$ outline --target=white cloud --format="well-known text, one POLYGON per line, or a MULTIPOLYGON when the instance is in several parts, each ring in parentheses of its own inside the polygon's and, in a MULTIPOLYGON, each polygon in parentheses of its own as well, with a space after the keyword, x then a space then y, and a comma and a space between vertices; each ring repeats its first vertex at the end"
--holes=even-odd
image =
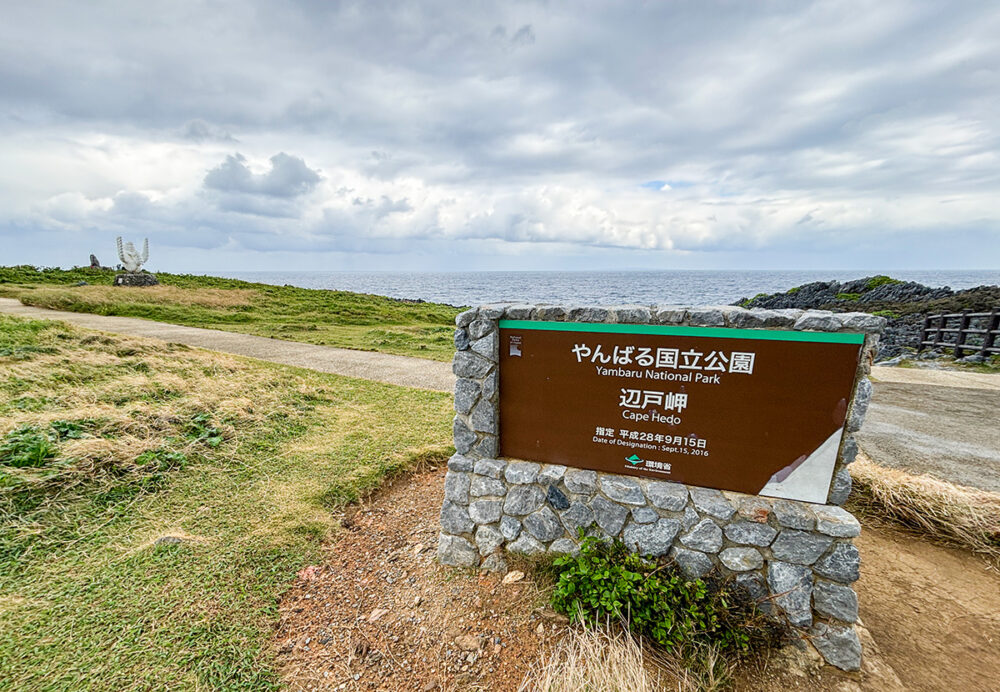
MULTIPOLYGON (((763 251, 798 263, 812 250, 817 266, 852 263, 859 241, 888 253, 904 236, 937 248, 952 232, 1000 241, 1000 105, 993 96, 1000 67, 1000 10, 984 5, 884 2, 857 6, 801 3, 733 6, 652 4, 626 10, 616 3, 532 3, 457 6, 443 0, 415 5, 303 2, 288 6, 126 4, 31 3, 9 8, 0 35, 0 237, 62 233, 55 246, 85 257, 94 238, 123 232, 149 234, 154 246, 213 248, 220 258, 248 250, 300 252, 304 263, 333 251, 405 256, 436 247, 515 258, 551 251, 622 249, 616 258, 662 256, 663 261, 750 262, 763 251)), ((1000 242, 986 243, 968 256, 978 266, 1000 262, 1000 242)), ((930 248, 920 261, 932 267, 941 255, 930 248)), ((41 261, 39 248, 11 261, 41 261)))

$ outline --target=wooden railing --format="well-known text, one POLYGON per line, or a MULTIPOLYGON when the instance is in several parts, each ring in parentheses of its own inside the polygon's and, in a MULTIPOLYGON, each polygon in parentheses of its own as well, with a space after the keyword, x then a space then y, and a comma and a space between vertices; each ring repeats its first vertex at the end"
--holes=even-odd
POLYGON ((1000 307, 991 312, 973 313, 967 312, 926 316, 924 321, 918 351, 928 348, 949 348, 954 350, 954 358, 960 358, 966 355, 977 354, 987 357, 994 354, 1000 354, 1000 307))

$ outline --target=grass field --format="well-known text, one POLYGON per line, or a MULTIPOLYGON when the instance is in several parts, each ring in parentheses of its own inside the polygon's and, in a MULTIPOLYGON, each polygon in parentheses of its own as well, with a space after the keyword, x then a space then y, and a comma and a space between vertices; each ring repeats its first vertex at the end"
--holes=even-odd
POLYGON ((432 303, 410 303, 373 295, 259 284, 224 278, 157 273, 161 286, 141 288, 112 287, 115 271, 84 268, 69 270, 19 267, 0 267, 0 297, 16 298, 29 305, 70 311, 143 318, 176 324, 224 330, 295 341, 448 361, 452 358, 454 318, 460 309, 432 303))
POLYGON ((386 478, 424 460, 443 460, 450 452, 451 396, 293 369, 141 339, 113 337, 52 322, 27 321, 0 315, 0 689, 269 689, 278 686, 270 640, 278 597, 302 566, 318 558, 321 543, 338 529, 335 509, 377 487, 386 478))

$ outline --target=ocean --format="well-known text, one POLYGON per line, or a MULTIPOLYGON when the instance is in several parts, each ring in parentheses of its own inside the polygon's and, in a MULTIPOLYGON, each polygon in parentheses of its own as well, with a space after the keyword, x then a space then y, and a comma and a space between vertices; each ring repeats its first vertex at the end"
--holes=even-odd
MULTIPOLYGON (((873 275, 871 270, 805 271, 714 271, 676 270, 672 271, 541 271, 437 272, 369 272, 313 271, 221 272, 216 275, 275 285, 290 285, 308 288, 340 290, 463 306, 494 302, 522 301, 534 303, 617 304, 727 304, 761 293, 775 293, 812 281, 847 280, 873 275)), ((1000 284, 1000 270, 942 271, 892 271, 891 276, 932 286, 947 286, 958 289, 1000 284)))

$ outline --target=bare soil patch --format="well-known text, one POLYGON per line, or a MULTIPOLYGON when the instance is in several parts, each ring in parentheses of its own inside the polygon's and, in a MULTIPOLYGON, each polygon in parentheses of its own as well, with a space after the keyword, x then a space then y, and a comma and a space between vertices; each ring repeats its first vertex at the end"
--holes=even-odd
POLYGON ((399 481, 343 519, 345 528, 326 553, 327 563, 304 569, 297 584, 282 599, 277 641, 283 676, 293 690, 447 690, 462 689, 517 690, 524 674, 539 655, 540 647, 560 637, 565 620, 546 609, 538 588, 528 578, 504 585, 499 577, 441 567, 436 561, 437 521, 443 493, 443 469, 399 481))
MULTIPOLYGON (((345 529, 327 549, 325 564, 307 568, 280 604, 281 620, 276 636, 284 679, 292 689, 399 690, 516 690, 531 667, 566 632, 563 622, 545 607, 544 594, 527 579, 507 586, 498 578, 439 567, 435 561, 437 518, 443 491, 443 469, 399 481, 344 519, 345 529)), ((964 551, 933 545, 909 534, 880 527, 866 527, 858 543, 863 555, 862 577, 858 584, 867 660, 861 673, 844 673, 811 658, 784 651, 738 670, 733 689, 775 692, 790 690, 996 690, 1000 671, 1000 575, 983 560, 964 551)))

